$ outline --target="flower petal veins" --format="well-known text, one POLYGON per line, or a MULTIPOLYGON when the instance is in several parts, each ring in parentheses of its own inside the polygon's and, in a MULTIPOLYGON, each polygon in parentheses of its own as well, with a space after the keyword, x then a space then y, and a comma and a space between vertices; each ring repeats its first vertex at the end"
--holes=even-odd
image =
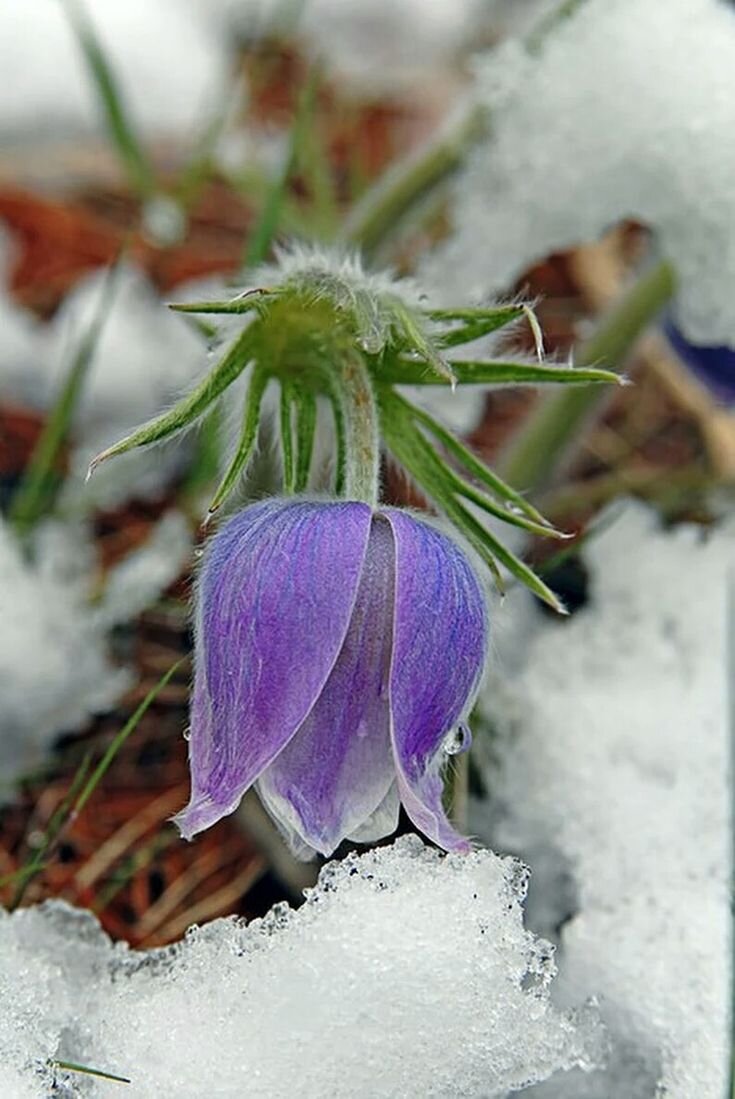
POLYGON ((190 747, 192 794, 188 807, 175 819, 187 839, 235 809, 246 790, 292 738, 321 693, 343 645, 353 611, 370 532, 371 509, 357 502, 276 501, 255 504, 234 517, 212 540, 199 580, 195 672, 190 747))

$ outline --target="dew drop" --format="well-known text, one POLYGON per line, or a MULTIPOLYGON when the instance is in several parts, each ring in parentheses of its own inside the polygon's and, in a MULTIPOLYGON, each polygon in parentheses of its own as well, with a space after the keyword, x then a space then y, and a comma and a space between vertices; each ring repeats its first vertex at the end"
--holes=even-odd
POLYGON ((183 732, 183 736, 184 740, 188 742, 191 738, 191 731, 190 727, 186 727, 183 732))
POLYGON ((442 745, 443 750, 448 756, 460 754, 466 751, 470 748, 472 741, 472 735, 469 727, 465 722, 461 722, 447 734, 442 745))

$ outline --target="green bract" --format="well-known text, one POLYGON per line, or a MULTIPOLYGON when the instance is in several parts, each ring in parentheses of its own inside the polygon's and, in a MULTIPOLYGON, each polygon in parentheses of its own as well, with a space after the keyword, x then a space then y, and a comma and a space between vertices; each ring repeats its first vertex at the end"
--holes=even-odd
POLYGON ((247 467, 255 447, 264 393, 271 380, 280 386, 279 424, 285 493, 302 492, 308 487, 315 433, 317 398, 325 399, 332 406, 336 452, 334 494, 377 504, 380 442, 384 444, 441 512, 458 528, 500 579, 497 561, 558 610, 558 600, 535 574, 492 535, 477 517, 477 509, 533 533, 564 538, 522 496, 493 473, 446 428, 396 390, 397 385, 525 384, 610 382, 621 380, 606 370, 506 361, 448 359, 447 353, 530 314, 528 307, 516 303, 476 309, 427 309, 411 282, 364 272, 359 257, 300 247, 278 253, 276 264, 256 271, 254 287, 230 300, 176 305, 177 311, 242 318, 219 361, 199 385, 169 411, 137 429, 95 458, 89 472, 105 459, 168 437, 195 423, 246 369, 250 372, 239 443, 209 508, 210 515, 220 508, 247 467))

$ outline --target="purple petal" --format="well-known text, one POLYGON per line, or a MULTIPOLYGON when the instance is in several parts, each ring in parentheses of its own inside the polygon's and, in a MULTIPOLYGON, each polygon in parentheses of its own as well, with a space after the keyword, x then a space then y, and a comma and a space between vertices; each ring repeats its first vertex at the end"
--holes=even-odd
MULTIPOLYGON (((379 517, 373 521, 360 585, 345 642, 325 687, 298 732, 259 779, 258 790, 266 805, 288 833, 328 856, 347 835, 358 831, 383 803, 396 777, 390 738, 389 683, 392 632, 394 555, 392 534, 387 523, 379 517)), ((395 812, 391 829, 389 814, 383 814, 384 835, 395 828, 395 812)))
POLYGON ((435 529, 398 510, 387 509, 382 513, 388 518, 394 533, 396 566, 394 635, 391 674, 392 733, 399 792, 404 806, 413 823, 440 846, 448 850, 468 850, 469 844, 451 826, 442 808, 441 747, 445 737, 470 708, 482 673, 487 649, 487 607, 482 587, 466 556, 455 543, 435 529))
POLYGON ((340 652, 352 614, 370 532, 371 510, 366 504, 275 500, 251 506, 232 519, 212 540, 203 566, 197 594, 195 686, 192 703, 190 753, 192 791, 189 806, 175 819, 187 839, 235 809, 243 794, 292 738, 319 696, 340 652))

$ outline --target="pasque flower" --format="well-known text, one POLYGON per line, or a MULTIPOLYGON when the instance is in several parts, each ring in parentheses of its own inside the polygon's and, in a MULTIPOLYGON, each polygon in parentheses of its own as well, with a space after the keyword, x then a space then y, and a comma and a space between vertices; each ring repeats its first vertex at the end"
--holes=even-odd
POLYGON ((292 498, 267 500, 242 510, 215 535, 206 554, 198 584, 196 618, 196 665, 190 729, 191 800, 176 821, 187 839, 233 811, 252 784, 295 848, 330 854, 345 837, 368 842, 394 831, 401 802, 415 826, 446 850, 466 850, 468 842, 454 830, 443 811, 441 766, 447 754, 459 749, 465 736, 462 720, 473 701, 487 650, 487 609, 484 591, 465 553, 453 540, 408 512, 354 501, 292 498))

